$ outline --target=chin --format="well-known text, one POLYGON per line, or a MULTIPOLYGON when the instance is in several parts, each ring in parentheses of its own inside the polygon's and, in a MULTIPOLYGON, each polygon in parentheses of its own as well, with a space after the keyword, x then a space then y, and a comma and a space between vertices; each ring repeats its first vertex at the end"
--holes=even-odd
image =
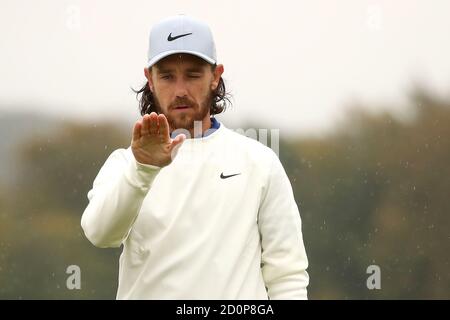
POLYGON ((182 117, 182 119, 174 119, 173 123, 175 129, 184 129, 188 130, 193 129, 194 125, 194 121, 192 117, 182 117))

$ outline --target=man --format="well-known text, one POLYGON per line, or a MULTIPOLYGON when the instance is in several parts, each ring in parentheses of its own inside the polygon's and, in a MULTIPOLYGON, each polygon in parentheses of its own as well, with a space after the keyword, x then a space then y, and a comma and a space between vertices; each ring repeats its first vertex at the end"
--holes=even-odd
POLYGON ((276 154, 269 148, 254 140, 229 130, 211 115, 223 111, 217 103, 224 96, 217 93, 223 88, 223 65, 217 64, 214 41, 209 26, 184 14, 167 19, 155 25, 150 34, 148 63, 144 71, 147 80, 146 95, 141 101, 141 113, 145 115, 134 126, 130 148, 115 150, 103 165, 88 194, 89 203, 82 216, 81 223, 87 238, 97 247, 124 247, 120 259, 117 299, 306 299, 309 279, 306 269, 308 264, 302 237, 300 216, 288 178, 276 154))

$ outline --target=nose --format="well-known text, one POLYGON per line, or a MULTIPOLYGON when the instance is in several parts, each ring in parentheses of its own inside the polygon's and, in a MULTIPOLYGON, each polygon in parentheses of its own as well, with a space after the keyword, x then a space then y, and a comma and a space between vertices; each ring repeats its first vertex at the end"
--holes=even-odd
POLYGON ((180 77, 176 82, 175 91, 175 95, 180 98, 186 97, 187 95, 187 89, 185 81, 180 77))

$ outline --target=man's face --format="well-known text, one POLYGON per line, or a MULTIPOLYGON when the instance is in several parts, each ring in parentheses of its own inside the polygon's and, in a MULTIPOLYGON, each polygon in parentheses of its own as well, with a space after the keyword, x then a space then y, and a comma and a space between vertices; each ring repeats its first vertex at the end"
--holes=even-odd
POLYGON ((209 121, 213 90, 216 89, 221 75, 223 71, 223 66, 219 65, 214 69, 206 62, 202 59, 192 55, 186 54, 174 54, 163 59, 151 68, 150 72, 146 69, 145 74, 149 82, 150 88, 153 94, 158 113, 163 113, 166 117, 172 130, 181 128, 191 130, 194 128, 194 121, 209 121))

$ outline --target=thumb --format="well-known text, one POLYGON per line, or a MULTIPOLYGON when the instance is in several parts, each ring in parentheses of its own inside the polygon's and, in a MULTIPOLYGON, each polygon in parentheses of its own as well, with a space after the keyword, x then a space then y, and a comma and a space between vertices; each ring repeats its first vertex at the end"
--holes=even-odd
POLYGON ((171 156, 172 160, 173 160, 177 153, 179 148, 184 141, 185 141, 186 137, 184 134, 178 134, 171 142, 170 148, 171 150, 171 156))
POLYGON ((172 149, 184 142, 184 141, 186 138, 185 134, 179 134, 175 137, 176 138, 172 140, 171 145, 171 149, 172 149))

